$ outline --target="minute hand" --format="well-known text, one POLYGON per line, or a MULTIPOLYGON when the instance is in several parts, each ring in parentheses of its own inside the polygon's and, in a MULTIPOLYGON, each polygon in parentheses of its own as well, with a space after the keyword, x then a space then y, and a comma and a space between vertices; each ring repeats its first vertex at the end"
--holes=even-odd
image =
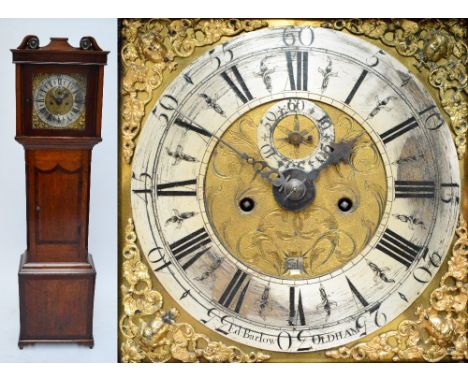
POLYGON ((227 147, 253 167, 257 174, 258 174, 264 179, 276 187, 280 187, 285 181, 284 177, 278 170, 271 167, 264 161, 260 161, 244 152, 240 151, 229 143, 202 127, 186 120, 178 119, 174 122, 181 127, 194 131, 209 138, 213 138, 227 147))

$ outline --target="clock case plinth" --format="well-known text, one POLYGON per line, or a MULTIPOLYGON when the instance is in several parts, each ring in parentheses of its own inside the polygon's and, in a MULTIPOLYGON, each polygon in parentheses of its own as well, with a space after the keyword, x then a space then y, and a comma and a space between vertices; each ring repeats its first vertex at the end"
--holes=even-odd
POLYGON ((101 141, 101 119, 103 76, 108 52, 103 51, 92 37, 82 37, 79 48, 72 47, 65 38, 52 38, 48 46, 40 47, 37 36, 26 36, 17 49, 12 49, 13 61, 16 66, 16 95, 17 109, 16 140, 25 148, 27 213, 27 249, 21 257, 19 273, 20 317, 21 330, 18 347, 36 343, 59 343, 72 342, 94 347, 93 320, 94 294, 96 272, 92 257, 88 252, 88 232, 91 156, 93 146, 101 141), (35 129, 32 124, 33 92, 31 78, 36 73, 79 74, 87 78, 85 101, 86 113, 84 127, 80 129, 55 128, 35 129))

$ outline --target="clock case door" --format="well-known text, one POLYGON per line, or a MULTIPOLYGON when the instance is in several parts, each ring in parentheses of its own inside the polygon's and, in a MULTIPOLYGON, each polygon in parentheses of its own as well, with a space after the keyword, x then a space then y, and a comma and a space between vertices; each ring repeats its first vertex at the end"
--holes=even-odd
POLYGON ((71 47, 65 38, 52 38, 48 46, 40 47, 36 36, 26 36, 20 46, 13 50, 13 61, 16 65, 17 124, 16 139, 25 149, 27 212, 27 249, 21 257, 19 276, 21 333, 18 346, 40 342, 78 342, 92 347, 94 343, 92 328, 95 278, 96 273, 92 257, 88 252, 88 230, 91 156, 94 145, 101 141, 101 121, 103 70, 108 52, 102 51, 92 37, 84 37, 80 43, 80 48, 71 47), (85 107, 85 129, 47 128, 32 128, 33 91, 32 87, 33 75, 37 74, 78 74, 86 78, 85 107))

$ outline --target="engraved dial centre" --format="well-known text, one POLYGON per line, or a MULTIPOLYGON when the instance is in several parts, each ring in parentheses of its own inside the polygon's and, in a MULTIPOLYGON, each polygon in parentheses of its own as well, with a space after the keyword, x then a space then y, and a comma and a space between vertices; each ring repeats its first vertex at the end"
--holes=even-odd
MULTIPOLYGON (((340 110, 324 103, 304 101, 308 106, 315 108, 316 114, 328 119, 327 127, 333 126, 333 131, 328 130, 329 135, 322 133, 321 139, 327 141, 331 135, 334 141, 356 140, 347 163, 342 162, 323 167, 312 181, 308 171, 293 167, 283 170, 284 181, 280 187, 273 187, 255 173, 254 169, 237 156, 232 148, 259 160, 266 159, 258 140, 258 130, 264 129, 263 121, 268 112, 278 109, 278 105, 288 105, 289 99, 262 105, 241 116, 221 136, 222 142, 215 145, 209 160, 205 177, 205 200, 208 217, 219 239, 231 254, 252 269, 265 275, 279 278, 306 279, 331 272, 347 263, 363 250, 379 225, 386 201, 387 183, 383 160, 374 142, 359 123, 340 110), (255 208, 250 208, 250 201, 255 201, 255 208)), ((325 161, 329 152, 325 148, 315 157, 325 161)), ((285 117, 290 119, 294 126, 295 113, 285 117)), ((285 118, 280 120, 275 129, 283 122, 285 118)))

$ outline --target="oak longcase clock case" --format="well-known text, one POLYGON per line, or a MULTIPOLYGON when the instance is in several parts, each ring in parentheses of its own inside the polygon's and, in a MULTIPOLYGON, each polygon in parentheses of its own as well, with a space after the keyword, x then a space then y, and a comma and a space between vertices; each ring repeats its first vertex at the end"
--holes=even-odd
POLYGON ((91 157, 92 147, 101 141, 101 118, 103 75, 108 53, 103 52, 92 37, 83 37, 78 48, 72 47, 65 38, 52 38, 48 45, 40 47, 37 36, 26 36, 18 48, 12 50, 16 71, 17 125, 16 140, 24 146, 26 166, 27 228, 27 249, 21 258, 19 277, 21 329, 19 343, 20 348, 27 344, 42 342, 77 342, 93 347, 92 323, 95 279, 96 273, 92 258, 88 251, 88 230, 91 157))

